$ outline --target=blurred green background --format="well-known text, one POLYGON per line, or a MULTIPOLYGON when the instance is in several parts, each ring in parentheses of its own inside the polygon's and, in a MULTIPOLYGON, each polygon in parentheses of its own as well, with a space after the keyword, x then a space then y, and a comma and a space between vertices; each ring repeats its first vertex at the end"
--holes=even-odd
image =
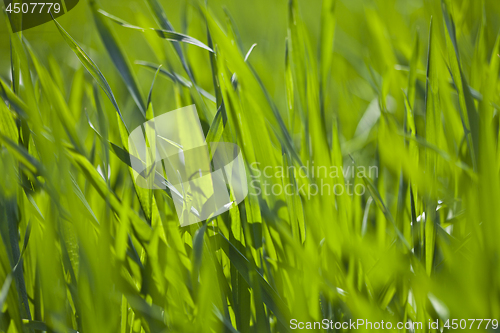
MULTIPOLYGON (((336 34, 331 74, 331 103, 336 115, 342 119, 342 134, 348 139, 353 138, 357 124, 369 104, 376 96, 367 81, 367 64, 382 74, 394 65, 407 66, 414 46, 415 34, 419 35, 421 45, 426 46, 430 20, 433 15, 441 20, 441 1, 370 1, 354 0, 350 1, 338 1, 335 6, 336 15, 335 20, 336 34), (383 41, 378 40, 378 34, 382 35, 383 41)), ((285 40, 287 36, 288 1, 254 1, 250 2, 228 1, 212 1, 207 4, 215 17, 222 22, 226 20, 225 11, 230 13, 239 31, 244 50, 248 50, 254 43, 258 45, 252 53, 252 64, 280 109, 286 106, 285 83, 285 40)), ((499 4, 495 1, 489 0, 472 3, 468 1, 452 1, 452 8, 456 14, 457 36, 466 73, 471 70, 471 62, 474 52, 474 43, 484 16, 487 32, 484 37, 489 45, 493 45, 500 25, 498 18, 499 4)), ((87 4, 83 1, 68 15, 61 17, 60 22, 72 37, 85 47, 115 89, 126 90, 115 71, 92 22, 92 16, 87 4)), ((54 24, 46 24, 23 32, 43 60, 52 57, 65 71, 66 67, 74 69, 79 66, 78 60, 72 56, 54 24)), ((206 43, 205 23, 198 9, 199 3, 195 1, 172 1, 162 3, 170 21, 177 31, 194 37, 206 43)), ((140 32, 116 28, 116 36, 125 47, 129 59, 162 63, 166 62, 181 72, 183 67, 173 53, 161 60, 140 32)), ((118 3, 110 1, 101 1, 100 6, 106 11, 138 26, 156 27, 153 14, 142 1, 125 1, 118 3)), ((320 36, 321 1, 299 2, 300 12, 314 51, 317 50, 320 36)), ((195 74, 201 87, 210 90, 211 81, 209 59, 203 51, 188 45, 187 56, 198 64, 195 74)), ((2 24, 0 28, 2 53, 0 55, 2 76, 9 77, 9 39, 6 25, 2 24)), ((133 65, 141 90, 145 96, 148 91, 152 73, 133 65)), ((173 91, 165 87, 160 95, 162 108, 172 110, 173 91)), ((419 57, 419 70, 425 70, 426 50, 421 46, 419 57)), ((400 94, 396 94, 400 116, 402 120, 403 103, 400 94)), ((65 85, 70 85, 71 76, 64 77, 65 85)), ((444 36, 444 27, 441 23, 437 28, 444 36)))
MULTIPOLYGON (((500 41, 500 2, 456 0, 190 1, 131 0, 98 2, 83 0, 71 11, 54 21, 19 33, 12 33, 5 12, 0 17, 0 125, 0 332, 290 332, 290 320, 346 322, 358 319, 395 323, 422 322, 423 328, 394 330, 405 332, 449 331, 453 319, 500 319, 500 205, 499 91, 500 41), (367 189, 362 195, 256 194, 253 189, 246 200, 228 212, 200 224, 180 228, 169 191, 140 189, 132 176, 126 135, 145 121, 163 113, 195 103, 206 135, 211 140, 238 143, 247 164, 249 182, 256 179, 280 186, 343 185, 348 180, 367 189), (358 174, 346 177, 274 175, 267 180, 249 167, 257 161, 262 169, 309 165, 329 167, 375 166, 378 176, 358 174), (126 24, 162 30, 164 39, 154 32, 128 28, 126 24), (439 320, 438 330, 427 324, 439 320)), ((490 323, 468 322, 467 329, 477 332, 499 330, 490 323)), ((321 330, 346 333, 351 328, 321 330)), ((372 331, 364 326, 357 331, 372 331)))

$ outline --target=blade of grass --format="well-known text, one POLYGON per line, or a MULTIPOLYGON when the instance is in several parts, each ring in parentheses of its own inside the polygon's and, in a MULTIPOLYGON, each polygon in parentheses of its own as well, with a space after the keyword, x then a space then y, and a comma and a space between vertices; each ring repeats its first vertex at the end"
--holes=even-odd
POLYGON ((206 50, 210 52, 214 52, 211 48, 207 46, 203 43, 196 39, 192 37, 179 33, 162 29, 146 28, 135 26, 117 17, 108 13, 101 9, 97 11, 104 16, 108 18, 119 25, 130 29, 139 30, 143 32, 148 30, 153 31, 161 38, 171 41, 182 42, 194 45, 206 50))
POLYGON ((123 51, 112 31, 111 27, 103 20, 101 15, 99 15, 99 10, 95 1, 91 0, 90 5, 94 20, 101 39, 108 53, 136 104, 145 118, 146 114, 146 106, 143 101, 137 80, 126 55, 123 51))

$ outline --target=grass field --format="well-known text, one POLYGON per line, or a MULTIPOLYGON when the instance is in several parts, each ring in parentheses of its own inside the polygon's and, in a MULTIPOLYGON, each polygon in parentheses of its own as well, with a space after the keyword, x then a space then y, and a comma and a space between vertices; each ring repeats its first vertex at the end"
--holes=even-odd
MULTIPOLYGON (((0 243, 0 332, 156 332, 290 332, 311 325, 314 332, 373 332, 379 322, 397 332, 497 331, 500 317, 500 159, 499 133, 500 1, 494 0, 255 0, 181 0, 81 0, 75 8, 55 20, 15 34, 5 11, 0 16, 0 243), (170 189, 146 189, 138 186, 129 152, 128 136, 135 128, 161 114, 195 104, 207 141, 237 143, 245 162, 249 192, 245 200, 221 215, 181 228, 170 189), (356 330, 346 323, 365 320, 356 330), (329 328, 313 324, 327 321, 329 328)), ((162 169, 155 176, 166 179, 162 169)))

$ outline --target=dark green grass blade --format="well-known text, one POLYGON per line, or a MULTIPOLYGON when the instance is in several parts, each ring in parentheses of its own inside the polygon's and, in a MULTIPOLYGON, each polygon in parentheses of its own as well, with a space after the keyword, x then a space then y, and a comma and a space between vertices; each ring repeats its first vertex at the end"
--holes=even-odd
POLYGON ((449 51, 451 67, 451 71, 455 85, 458 90, 460 104, 460 108, 463 125, 467 143, 469 147, 471 157, 474 170, 477 170, 477 156, 479 148, 479 118, 469 86, 463 72, 456 35, 456 30, 454 21, 448 11, 444 0, 442 1, 443 14, 448 34, 447 37, 448 46, 451 41, 452 48, 449 51))
POLYGON ((98 11, 99 10, 95 1, 91 1, 90 4, 94 20, 101 39, 108 52, 108 53, 120 75, 124 81, 131 95, 144 117, 145 117, 146 108, 134 73, 127 58, 112 31, 110 26, 104 21, 98 11))
POLYGON ((88 55, 76 42, 62 27, 58 22, 54 19, 56 26, 66 42, 67 43, 83 65, 96 81, 103 90, 115 108, 124 125, 126 124, 119 108, 115 97, 107 81, 98 67, 92 59, 88 55))

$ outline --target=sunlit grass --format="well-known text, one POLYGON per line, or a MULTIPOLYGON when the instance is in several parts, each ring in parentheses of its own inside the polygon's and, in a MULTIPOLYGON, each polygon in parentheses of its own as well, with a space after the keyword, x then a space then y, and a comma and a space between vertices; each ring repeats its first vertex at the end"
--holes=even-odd
POLYGON ((359 319, 375 322, 421 322, 426 333, 429 321, 456 319, 500 319, 500 234, 499 129, 500 3, 493 1, 356 1, 324 0, 319 4, 259 1, 251 8, 227 0, 228 8, 202 1, 177 4, 155 0, 114 2, 81 1, 73 11, 44 26, 13 34, 5 14, 2 19, 0 62, 0 167, 0 332, 289 332, 290 320, 342 322, 359 319), (136 185, 128 150, 128 133, 154 116, 192 104, 196 105, 207 142, 233 142, 240 147, 247 166, 248 181, 275 187, 309 188, 313 185, 343 186, 347 183, 366 189, 362 195, 323 193, 271 193, 249 186, 250 196, 228 212, 202 223, 181 228, 169 190, 146 190, 136 185), (375 168, 376 173, 298 175, 263 171, 312 166, 316 169, 375 168), (34 29, 51 29, 45 46, 34 29), (277 18, 267 20, 270 11, 277 18))

